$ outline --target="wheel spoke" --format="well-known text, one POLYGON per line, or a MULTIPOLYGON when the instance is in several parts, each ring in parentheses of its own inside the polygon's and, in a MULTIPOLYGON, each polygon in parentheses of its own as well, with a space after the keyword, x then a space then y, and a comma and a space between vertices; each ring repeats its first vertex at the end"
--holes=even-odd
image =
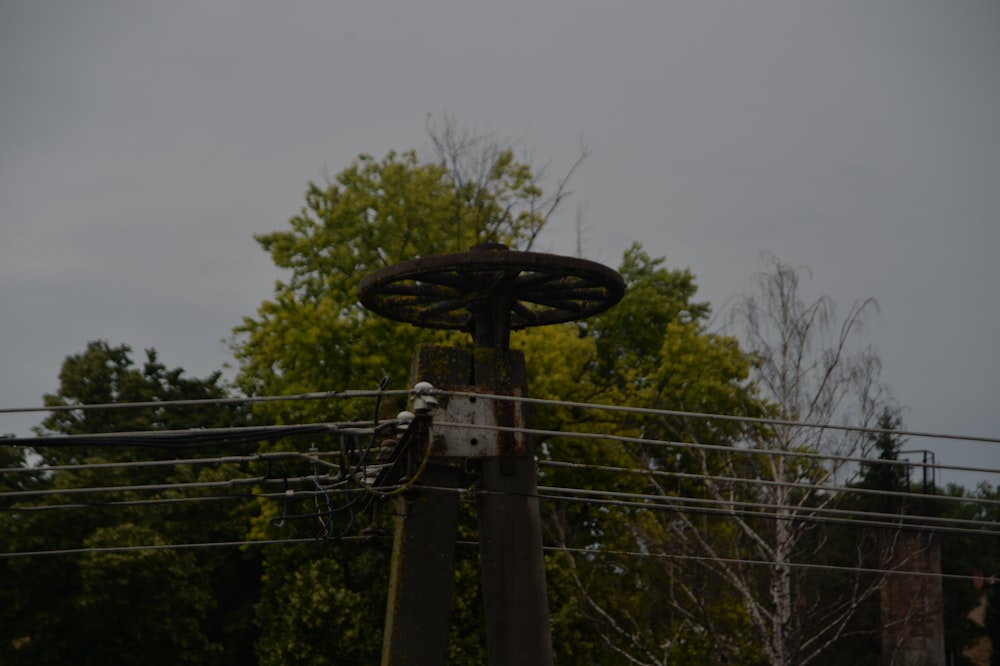
POLYGON ((550 273, 546 272, 533 272, 522 274, 515 279, 514 284, 515 288, 545 288, 546 284, 555 281, 564 280, 567 276, 554 272, 550 273))
POLYGON ((457 298, 439 302, 433 305, 423 308, 418 311, 418 316, 422 318, 431 318, 435 316, 452 312, 468 307, 468 300, 465 298, 457 298))
POLYGON ((519 301, 515 301, 512 307, 513 312, 522 319, 525 323, 518 328, 523 328, 529 326, 538 325, 539 316, 538 312, 529 308, 519 301))
POLYGON ((383 297, 388 296, 408 296, 438 298, 443 298, 461 293, 460 290, 443 287, 439 285, 427 284, 419 282, 399 282, 385 285, 378 294, 383 297))
POLYGON ((458 290, 467 290, 470 286, 469 276, 452 272, 425 272, 411 278, 422 283, 432 284, 447 287, 451 287, 458 290))

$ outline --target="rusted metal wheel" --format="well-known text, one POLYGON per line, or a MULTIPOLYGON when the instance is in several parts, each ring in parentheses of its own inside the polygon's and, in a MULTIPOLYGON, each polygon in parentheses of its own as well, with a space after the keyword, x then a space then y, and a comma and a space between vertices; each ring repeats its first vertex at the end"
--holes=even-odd
POLYGON ((465 252, 417 258, 373 272, 360 282, 360 300, 365 307, 388 318, 429 328, 462 330, 475 333, 479 322, 487 321, 498 332, 559 323, 585 318, 602 312, 616 304, 624 295, 624 281, 616 271, 600 264, 582 259, 541 253, 511 251, 499 244, 484 244, 465 252))

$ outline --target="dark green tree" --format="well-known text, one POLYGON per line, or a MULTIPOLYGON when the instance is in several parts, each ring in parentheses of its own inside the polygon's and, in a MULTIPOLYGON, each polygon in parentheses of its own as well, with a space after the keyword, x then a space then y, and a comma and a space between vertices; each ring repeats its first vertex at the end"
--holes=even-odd
MULTIPOLYGON (((893 492, 902 492, 910 488, 908 465, 899 460, 899 455, 905 440, 894 432, 901 427, 901 419, 897 410, 885 405, 875 424, 875 428, 882 431, 870 436, 872 452, 878 452, 877 461, 863 463, 860 483, 860 487, 893 492)), ((890 500, 888 504, 893 504, 890 500)))
MULTIPOLYGON (((63 468, 30 477, 33 489, 47 491, 39 497, 16 499, 2 517, 15 525, 10 552, 92 549, 88 552, 7 559, 2 595, 13 599, 18 614, 1 628, 0 661, 6 664, 69 663, 92 664, 123 663, 171 664, 212 662, 237 664, 252 663, 254 632, 251 609, 259 588, 259 564, 256 553, 235 548, 216 549, 103 551, 99 549, 242 540, 255 505, 230 501, 185 501, 182 490, 77 494, 63 492, 81 488, 187 483, 240 477, 234 465, 178 464, 147 466, 142 462, 203 457, 219 453, 202 449, 176 451, 108 446, 54 447, 39 439, 35 455, 45 465, 63 468)), ((141 368, 133 365, 130 347, 97 341, 64 361, 58 392, 45 396, 46 404, 54 407, 153 401, 165 403, 157 407, 55 411, 37 428, 40 435, 50 436, 246 425, 248 416, 242 408, 223 404, 172 409, 167 403, 176 400, 226 398, 229 394, 218 373, 202 378, 188 378, 180 368, 167 369, 150 349, 141 368)))
MULTIPOLYGON (((968 580, 943 580, 945 645, 948 659, 957 664, 971 664, 962 653, 987 638, 992 642, 992 660, 996 661, 1000 652, 1000 625, 997 610, 1000 606, 997 593, 997 578, 1000 571, 1000 550, 995 528, 984 530, 982 534, 973 533, 950 535, 940 538, 941 548, 942 572, 982 578, 981 587, 968 580), (970 619, 970 613, 985 601, 986 605, 983 625, 970 619)), ((980 521, 1000 525, 1000 489, 984 481, 972 489, 952 484, 942 488, 935 488, 933 493, 938 499, 933 508, 937 515, 949 518, 980 521)))

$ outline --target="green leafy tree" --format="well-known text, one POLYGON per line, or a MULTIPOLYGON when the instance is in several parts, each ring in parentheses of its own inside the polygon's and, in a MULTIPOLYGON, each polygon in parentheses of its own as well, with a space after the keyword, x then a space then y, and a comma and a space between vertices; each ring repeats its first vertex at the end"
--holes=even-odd
MULTIPOLYGON (((793 426, 749 427, 730 420, 685 416, 682 412, 767 416, 829 425, 847 414, 857 426, 872 423, 881 400, 877 355, 848 345, 875 303, 859 302, 840 326, 833 325, 832 303, 826 298, 808 306, 798 299, 798 273, 775 260, 774 272, 761 280, 761 300, 747 299, 739 308, 751 354, 744 353, 735 337, 708 332, 709 305, 695 301, 695 281, 688 271, 669 270, 637 246, 625 253, 620 269, 630 288, 619 306, 588 321, 520 332, 513 343, 527 354, 531 395, 583 402, 638 405, 675 411, 673 415, 612 414, 571 407, 536 409, 532 422, 546 429, 625 435, 633 442, 596 443, 588 438, 554 437, 539 443, 542 483, 556 487, 652 494, 670 501, 665 511, 621 504, 550 501, 544 506, 547 540, 562 549, 548 555, 556 650, 563 663, 653 663, 722 655, 734 663, 788 663, 815 658, 844 636, 853 600, 813 616, 814 601, 844 584, 805 580, 788 565, 822 550, 814 531, 790 529, 792 522, 808 522, 836 497, 822 487, 844 481, 845 468, 815 454, 850 455, 865 448, 863 439, 793 426), (771 570, 733 564, 744 558, 776 563, 771 570), (766 451, 750 456, 747 446, 766 451), (797 591, 812 596, 795 602, 797 591)), ((277 394, 377 386, 388 376, 393 387, 406 386, 410 355, 419 342, 468 343, 460 337, 395 323, 368 313, 358 304, 358 285, 364 274, 411 258, 467 249, 477 242, 500 241, 515 249, 528 249, 564 192, 564 180, 553 197, 544 198, 536 175, 507 148, 467 141, 450 130, 433 138, 437 159, 422 162, 415 153, 391 153, 380 161, 364 155, 323 187, 310 185, 305 206, 286 229, 257 237, 262 246, 289 276, 276 284, 274 296, 236 328, 232 346, 240 365, 239 384, 249 394, 277 394)), ((381 628, 386 570, 384 553, 364 554, 353 542, 330 545, 337 566, 317 565, 309 555, 269 549, 259 619, 266 628, 257 647, 265 663, 302 663, 311 654, 358 654, 374 660, 381 628), (315 607, 331 607, 329 625, 296 624, 294 641, 277 618, 312 617, 315 607)), ((371 403, 269 403, 258 415, 279 423, 373 417, 371 403)), ((279 527, 274 505, 263 507, 255 535, 308 535, 307 523, 279 527)), ((457 601, 453 626, 473 627, 474 598, 457 601)), ((346 529, 361 529, 363 521, 348 504, 341 507, 346 529)), ((453 659, 474 662, 482 652, 465 643, 453 659)), ((460 559, 458 576, 472 579, 475 561, 460 559)), ((858 591, 862 581, 853 578, 847 587, 858 591)))
MULTIPOLYGON (((137 550, 6 559, 2 594, 13 599, 18 615, 3 625, 0 658, 3 663, 144 663, 157 664, 202 663, 209 654, 215 663, 247 663, 253 659, 252 605, 259 587, 259 566, 254 553, 233 549, 137 550)), ((234 465, 183 465, 131 466, 145 461, 218 455, 203 449, 172 451, 101 446, 43 447, 40 439, 36 455, 46 465, 65 467, 30 477, 31 489, 47 491, 36 501, 18 499, 2 516, 15 525, 10 552, 173 544, 243 540, 254 505, 228 502, 176 502, 184 493, 168 489, 153 493, 129 492, 65 495, 60 491, 84 488, 226 480, 239 475, 234 465)), ((165 403, 158 407, 54 411, 37 430, 44 436, 245 425, 248 417, 242 408, 223 405, 171 408, 165 404, 173 400, 223 398, 229 396, 218 372, 202 379, 187 377, 180 368, 167 369, 149 349, 142 367, 134 366, 129 347, 91 341, 84 352, 67 357, 61 370, 59 391, 44 398, 50 407, 152 401, 165 403)))
MULTIPOLYGON (((411 356, 418 342, 468 345, 465 338, 392 322, 369 313, 358 304, 358 282, 368 272, 415 257, 465 250, 477 242, 501 242, 514 249, 529 250, 543 224, 565 195, 565 178, 546 196, 530 166, 515 160, 510 146, 458 133, 450 126, 432 135, 435 158, 424 162, 414 153, 391 153, 380 161, 364 155, 324 186, 309 185, 305 206, 285 230, 258 236, 260 244, 289 276, 276 284, 274 295, 236 329, 232 347, 240 364, 239 385, 250 394, 284 394, 345 388, 374 387, 387 375, 393 387, 406 387, 411 356)), ((667 269, 637 246, 627 252, 620 267, 630 292, 619 306, 590 321, 521 332, 512 343, 526 351, 532 396, 720 412, 755 401, 746 379, 751 364, 731 337, 710 335, 705 330, 709 307, 693 300, 696 289, 691 273, 667 269)), ((338 563, 317 565, 310 555, 269 548, 259 616, 264 632, 257 647, 263 663, 304 663, 311 655, 359 655, 357 659, 376 660, 381 637, 387 564, 384 551, 365 552, 353 542, 331 544, 328 556, 338 563), (330 609, 327 624, 301 623, 288 627, 301 614, 311 617, 317 604, 330 609)), ((561 663, 617 663, 621 637, 600 638, 609 618, 643 609, 643 627, 656 635, 678 635, 687 630, 681 621, 661 631, 663 603, 648 604, 644 596, 658 585, 645 585, 638 570, 626 595, 611 558, 598 565, 549 554, 555 647, 561 663), (593 587, 580 586, 584 579, 596 581, 593 587)), ((630 526, 632 513, 605 514, 593 507, 559 504, 547 512, 549 542, 573 547, 597 543, 629 551, 663 534, 650 517, 644 530, 630 526)), ((624 419, 557 409, 537 411, 533 423, 557 429, 582 423, 605 432, 670 439, 692 430, 716 442, 730 442, 739 429, 728 424, 676 419, 624 419)), ((454 663, 481 663, 483 656, 475 551, 459 548, 456 577, 470 584, 457 586, 452 615, 454 663)), ((554 463, 567 460, 632 468, 639 464, 695 468, 682 449, 606 446, 562 438, 543 454, 554 463)), ((258 415, 283 424, 373 416, 371 403, 269 404, 258 415)), ((609 474, 544 467, 544 482, 590 488, 601 487, 609 474)), ((275 526, 273 509, 264 507, 258 526, 260 535, 305 535, 308 525, 275 526)), ((633 474, 621 487, 648 490, 649 480, 633 474)), ((670 567, 649 563, 658 581, 674 574, 670 567)), ((460 529, 472 539, 477 537, 471 511, 460 529)), ((352 513, 341 513, 346 530, 352 513)), ((363 528, 363 519, 356 516, 355 531, 363 528)))
MULTIPOLYGON (((548 501, 545 525, 553 544, 566 550, 553 557, 549 570, 557 652, 582 645, 584 649, 557 654, 564 663, 651 664, 706 661, 723 655, 733 663, 753 663, 759 658, 739 599, 685 556, 690 554, 670 530, 680 511, 609 504, 548 501)), ((524 342, 533 395, 559 400, 703 413, 754 413, 762 408, 748 380, 751 362, 732 337, 708 333, 709 305, 695 301, 696 287, 690 271, 666 269, 663 259, 653 259, 636 244, 626 252, 619 270, 629 286, 622 303, 595 319, 554 330, 526 331, 524 342)), ((700 492, 702 464, 721 474, 726 458, 714 453, 700 454, 685 443, 696 442, 726 447, 738 442, 742 427, 726 421, 678 416, 655 416, 588 411, 577 408, 535 409, 533 417, 544 429, 574 430, 635 438, 632 443, 554 438, 544 442, 541 482, 548 486, 657 495, 675 502, 700 492)), ((706 539, 725 539, 725 526, 707 520, 700 524, 706 539)))
MULTIPOLYGON (((240 367, 237 383, 248 395, 270 395, 380 386, 387 379, 391 388, 407 387, 411 353, 420 342, 469 343, 460 336, 399 324, 374 315, 359 305, 360 278, 374 270, 412 258, 468 249, 478 243, 499 242, 515 249, 528 249, 565 192, 560 182, 554 195, 544 195, 530 166, 515 160, 513 146, 466 135, 449 123, 431 134, 436 156, 425 162, 414 152, 390 153, 380 161, 364 154, 324 186, 310 184, 303 209, 289 220, 289 228, 256 237, 277 266, 288 270, 288 277, 275 284, 275 293, 235 330, 232 346, 240 367)), ((288 549, 268 548, 258 617, 264 630, 257 647, 263 663, 302 663, 311 655, 364 655, 363 662, 376 660, 381 641, 388 562, 385 551, 363 552, 354 543, 332 544, 329 555, 339 566, 321 565, 288 549), (288 639, 290 629, 276 619, 311 614, 314 602, 331 606, 328 624, 296 624, 294 641, 288 639), (333 596, 302 595, 303 581, 314 581, 333 596)), ((329 401, 287 404, 271 403, 259 410, 258 417, 281 424, 376 417, 370 402, 329 401)), ((282 522, 276 506, 263 506, 253 534, 260 536, 307 536, 312 528, 308 521, 282 522)), ((334 536, 347 528, 362 529, 364 520, 350 502, 336 506, 334 536)), ((387 401, 381 416, 394 415, 404 405, 387 401)), ((469 576, 475 565, 471 558, 459 562, 469 576)), ((322 451, 332 446, 328 438, 313 441, 322 451)), ((342 445, 348 448, 367 445, 347 438, 342 445)), ((469 645, 466 654, 482 654, 469 645)))

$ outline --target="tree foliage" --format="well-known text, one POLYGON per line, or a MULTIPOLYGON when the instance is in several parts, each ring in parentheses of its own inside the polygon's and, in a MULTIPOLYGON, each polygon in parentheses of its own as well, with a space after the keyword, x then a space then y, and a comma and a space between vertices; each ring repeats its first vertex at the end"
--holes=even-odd
MULTIPOLYGON (((549 570, 559 599, 577 613, 576 629, 583 635, 599 637, 594 654, 604 655, 597 662, 650 664, 704 660, 726 648, 736 663, 754 663, 755 652, 739 600, 681 556, 687 554, 669 528, 678 518, 677 511, 583 503, 549 502, 546 525, 553 543, 567 549, 549 570), (711 633, 692 619, 712 617, 711 633)), ((696 286, 690 271, 665 268, 663 259, 653 259, 637 245, 627 251, 619 268, 629 287, 620 305, 579 327, 576 353, 568 357, 557 352, 572 347, 546 330, 526 346, 534 394, 557 399, 711 414, 759 413, 762 407, 748 379, 752 362, 732 337, 707 332, 709 305, 694 300, 696 286)), ((685 444, 692 441, 726 448, 738 442, 743 428, 731 422, 683 416, 656 416, 560 409, 535 417, 553 419, 552 429, 578 429, 635 438, 634 444, 560 438, 546 443, 542 482, 548 485, 679 498, 699 493, 697 475, 703 463, 719 472, 725 459, 712 453, 703 457, 685 444)), ((704 523, 707 530, 721 535, 719 526, 704 523)), ((580 655, 572 663, 589 663, 580 655)))
MULTIPOLYGON (((434 159, 423 162, 415 152, 390 153, 379 161, 365 154, 323 186, 311 184, 306 192, 306 204, 285 229, 256 237, 277 266, 288 270, 288 278, 276 283, 274 295, 236 329, 231 346, 240 365, 238 383, 245 393, 275 395, 348 388, 407 387, 412 350, 421 342, 469 343, 459 336, 396 323, 368 313, 358 302, 360 279, 372 271, 412 258, 468 249, 477 243, 500 242, 514 249, 528 249, 563 195, 563 183, 557 184, 555 194, 545 196, 531 167, 515 158, 513 146, 467 135, 449 123, 433 133, 434 159)), ((258 649, 263 663, 299 663, 292 644, 324 645, 326 654, 359 654, 358 661, 375 661, 380 644, 388 563, 384 552, 359 553, 353 544, 344 548, 339 568, 314 563, 274 549, 267 550, 263 594, 257 617, 265 628, 258 649), (311 613, 313 602, 336 606, 327 624, 313 632, 311 623, 296 625, 295 633, 301 640, 289 641, 280 619, 311 613), (302 581, 311 580, 334 596, 317 600, 315 593, 303 594, 302 581), (346 560, 356 560, 359 565, 347 567, 346 560)), ((263 406, 257 417, 280 424, 374 417, 371 404, 339 402, 263 406)), ((310 526, 300 523, 276 527, 273 506, 263 507, 254 534, 274 536, 306 535, 310 526)), ((336 509, 337 533, 344 529, 362 529, 364 520, 349 503, 336 509)), ((462 651, 473 663, 483 653, 471 644, 462 651)), ((459 566, 475 581, 474 562, 459 560, 459 566)), ((404 405, 391 403, 383 411, 390 417, 404 405)), ((365 442, 344 441, 345 447, 365 447, 365 442)), ((454 624, 463 627, 464 618, 458 615, 454 624)), ((329 441, 316 441, 317 446, 329 447, 329 441)))
MULTIPOLYGON (((256 587, 245 585, 244 575, 254 576, 258 566, 251 553, 205 549, 197 551, 147 550, 108 552, 3 560, 3 595, 12 601, 4 610, 0 659, 4 663, 141 663, 158 664, 201 663, 210 654, 216 663, 245 663, 254 634, 250 611, 256 587)), ((117 547, 242 540, 252 507, 222 503, 149 504, 148 500, 176 498, 170 491, 147 494, 136 491, 113 494, 63 495, 63 489, 220 480, 235 476, 232 466, 114 466, 169 457, 197 457, 206 451, 190 450, 182 453, 103 446, 75 447, 35 447, 45 465, 81 465, 85 467, 29 475, 30 489, 45 492, 33 511, 11 506, 0 517, 11 528, 18 551, 117 547)), ((67 357, 61 370, 59 391, 44 398, 49 406, 64 406, 216 398, 228 396, 217 372, 205 378, 190 378, 179 368, 167 369, 149 349, 142 368, 133 366, 130 347, 94 341, 83 352, 67 357)), ((180 410, 161 408, 57 411, 43 421, 38 434, 83 434, 199 427, 225 427, 245 424, 246 416, 239 407, 210 405, 180 410)))
MULTIPOLYGON (((529 165, 516 161, 512 146, 467 137, 450 125, 434 136, 438 161, 421 161, 415 152, 390 153, 380 161, 364 154, 324 186, 309 184, 303 209, 289 220, 289 229, 256 236, 277 267, 289 270, 289 279, 277 282, 273 298, 262 303, 256 317, 245 317, 231 344, 240 366, 239 384, 247 394, 270 394, 377 386, 384 375, 390 377, 395 388, 405 386, 412 349, 420 342, 443 341, 448 336, 373 316, 359 302, 358 282, 369 272, 417 257, 466 250, 477 243, 498 242, 516 249, 528 249, 557 202, 545 198, 529 165)), ((293 422, 305 416, 301 411, 279 413, 281 406, 268 414, 278 421, 293 422)))
MULTIPOLYGON (((530 166, 514 159, 511 147, 462 134, 451 125, 432 135, 436 159, 422 163, 415 153, 391 153, 380 161, 363 155, 324 187, 310 185, 303 210, 290 220, 288 229, 257 237, 276 265, 289 270, 289 278, 276 284, 275 294, 238 328, 232 344, 240 365, 239 385, 248 393, 277 394, 377 385, 388 374, 394 386, 405 386, 412 349, 420 342, 447 340, 450 344, 468 345, 462 338, 391 322, 366 312, 358 303, 358 282, 366 273, 410 258, 466 249, 477 242, 499 241, 515 249, 530 249, 542 225, 566 194, 566 179, 557 182, 553 193, 546 196, 530 166)), ((705 331, 709 305, 694 301, 695 280, 688 271, 667 269, 637 245, 625 252, 620 269, 629 286, 626 298, 615 308, 589 321, 521 332, 512 343, 526 351, 530 393, 541 397, 724 412, 755 401, 746 379, 751 365, 734 340, 705 331)), ((690 430, 715 441, 730 441, 738 429, 730 425, 678 419, 612 418, 563 410, 537 411, 534 423, 555 429, 586 421, 589 428, 673 440, 690 430)), ((556 633, 561 657, 568 660, 571 642, 585 636, 592 649, 573 651, 582 662, 603 651, 613 660, 617 643, 594 641, 593 627, 605 625, 577 612, 586 606, 565 558, 551 558, 550 576, 564 584, 553 585, 556 633)), ((640 532, 590 507, 560 505, 547 514, 549 537, 573 546, 600 542, 625 549, 636 548, 640 532)), ((553 462, 569 460, 633 467, 638 464, 692 466, 684 452, 610 446, 563 440, 546 449, 553 462)), ((264 583, 268 602, 258 608, 262 618, 296 616, 298 596, 286 588, 312 564, 289 562, 280 575, 264 583)), ((288 423, 371 413, 350 411, 351 406, 268 407, 261 417, 288 423)), ((380 589, 384 568, 330 582, 347 595, 380 589)), ((544 481, 597 488, 604 481, 600 473, 546 469, 544 481)), ((369 593, 348 623, 363 617, 374 623, 384 609, 369 593)), ((588 568, 586 574, 613 590, 612 562, 588 568)), ((644 605, 638 574, 635 593, 615 610, 629 613, 644 605)), ((275 639, 263 638, 261 653, 277 649, 272 660, 290 659, 275 639)), ((349 627, 338 620, 333 635, 353 635, 349 627)), ((630 487, 643 491, 649 483, 637 475, 630 487)), ((452 622, 475 627, 476 622, 457 616, 452 622)), ((656 625, 653 612, 646 612, 646 626, 656 625)), ((468 605, 458 612, 480 613, 468 605)), ((459 567, 476 567, 472 560, 459 567)))

